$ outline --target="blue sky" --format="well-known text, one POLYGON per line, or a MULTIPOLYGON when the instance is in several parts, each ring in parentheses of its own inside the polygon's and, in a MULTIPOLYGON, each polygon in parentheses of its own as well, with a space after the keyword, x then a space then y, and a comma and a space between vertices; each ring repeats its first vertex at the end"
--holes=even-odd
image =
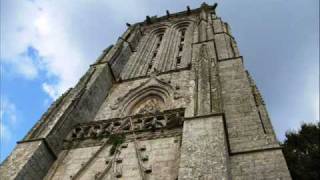
MULTIPOLYGON (((70 0, 66 1, 60 0, 41 1, 35 0, 1 0, 1 125, 1 146, 0 162, 13 150, 17 140, 21 139, 46 110, 53 100, 67 89, 75 84, 79 78, 96 59, 101 53, 103 49, 114 43, 126 28, 125 22, 133 23, 139 21, 143 21, 146 15, 164 15, 167 9, 171 12, 177 12, 185 9, 188 4, 192 8, 198 8, 203 1, 191 0, 174 1, 170 0, 70 0)), ((246 0, 231 0, 227 1, 206 1, 210 4, 218 2, 217 14, 231 25, 232 30, 244 59, 245 65, 255 80, 265 99, 273 125, 279 139, 283 140, 285 132, 289 129, 297 129, 302 122, 314 122, 319 120, 319 0, 262 0, 258 1, 246 0)))

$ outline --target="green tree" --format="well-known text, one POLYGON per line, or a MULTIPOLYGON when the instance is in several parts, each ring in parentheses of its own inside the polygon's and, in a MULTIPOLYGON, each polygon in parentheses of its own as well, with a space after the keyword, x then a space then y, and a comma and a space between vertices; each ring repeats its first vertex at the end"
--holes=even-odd
POLYGON ((291 175, 294 180, 320 180, 320 149, 319 145, 320 133, 320 122, 315 124, 311 123, 303 123, 298 131, 288 131, 286 134, 286 138, 283 144, 283 152, 287 162, 291 175))

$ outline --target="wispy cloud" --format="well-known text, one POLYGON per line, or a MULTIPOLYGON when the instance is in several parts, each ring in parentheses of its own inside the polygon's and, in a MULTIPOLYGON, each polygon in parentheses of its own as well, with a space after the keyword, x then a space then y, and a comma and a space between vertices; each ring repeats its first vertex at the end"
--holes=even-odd
POLYGON ((7 143, 8 143, 12 141, 12 133, 13 133, 7 125, 1 122, 0 123, 0 129, 1 135, 0 133, 1 141, 0 140, 1 144, 0 145, 3 147, 5 147, 7 143))
POLYGON ((6 97, 2 95, 1 94, 0 111, 0 148, 0 155, 4 152, 2 151, 6 149, 2 147, 6 147, 10 145, 15 138, 13 137, 14 133, 14 129, 15 130, 18 123, 17 122, 16 106, 6 97))
POLYGON ((38 75, 38 69, 36 65, 33 60, 29 57, 21 55, 22 56, 18 56, 11 60, 7 60, 3 59, 2 62, 4 63, 8 63, 8 66, 11 71, 11 73, 15 74, 29 80, 35 79, 38 75))
POLYGON ((9 99, 2 95, 1 100, 1 106, 0 115, 1 121, 2 119, 4 123, 12 125, 15 125, 17 120, 16 113, 16 108, 15 104, 12 103, 9 99))
POLYGON ((15 141, 14 133, 18 123, 17 118, 17 113, 15 104, 14 104, 5 96, 1 95, 0 110, 0 160, 2 160, 2 154, 7 151, 7 150, 12 148, 13 143, 11 143, 15 141))
POLYGON ((59 95, 58 92, 54 86, 49 84, 45 82, 45 83, 42 84, 42 89, 53 99, 54 99, 59 95))

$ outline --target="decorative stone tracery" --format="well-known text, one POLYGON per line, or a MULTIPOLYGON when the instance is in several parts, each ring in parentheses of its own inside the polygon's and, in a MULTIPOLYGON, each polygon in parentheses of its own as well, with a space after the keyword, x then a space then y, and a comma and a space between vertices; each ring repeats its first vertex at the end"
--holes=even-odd
POLYGON ((140 114, 153 113, 160 112, 164 107, 164 103, 162 99, 156 96, 151 96, 146 99, 145 99, 141 102, 134 106, 132 110, 131 109, 131 114, 140 114))
POLYGON ((67 139, 70 140, 78 140, 92 138, 108 137, 112 134, 122 134, 131 133, 139 131, 145 131, 161 129, 165 128, 170 129, 183 126, 182 125, 184 117, 184 109, 180 109, 166 110, 162 112, 149 113, 143 114, 138 114, 131 116, 120 118, 111 119, 80 124, 73 129, 69 135, 67 139))
POLYGON ((121 117, 127 116, 135 114, 148 113, 153 113, 162 111, 166 109, 170 109, 172 105, 174 98, 174 88, 168 83, 160 80, 154 75, 149 79, 143 83, 142 83, 137 87, 133 89, 129 90, 129 92, 122 97, 118 98, 115 103, 110 108, 116 109, 119 113, 121 117))

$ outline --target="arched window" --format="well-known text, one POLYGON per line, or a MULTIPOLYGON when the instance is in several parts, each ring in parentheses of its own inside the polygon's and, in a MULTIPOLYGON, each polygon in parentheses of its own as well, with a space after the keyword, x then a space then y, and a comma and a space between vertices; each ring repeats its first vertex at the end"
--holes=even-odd
POLYGON ((162 40, 164 35, 165 29, 163 28, 160 29, 155 32, 155 44, 156 44, 154 48, 153 47, 153 52, 151 53, 153 53, 150 61, 148 67, 147 73, 150 73, 152 71, 153 65, 155 61, 155 59, 158 53, 159 49, 161 45, 162 40))
POLYGON ((181 56, 182 58, 185 42, 186 27, 184 26, 180 28, 179 29, 179 36, 180 36, 178 49, 178 53, 176 59, 176 66, 178 69, 181 65, 181 56))

